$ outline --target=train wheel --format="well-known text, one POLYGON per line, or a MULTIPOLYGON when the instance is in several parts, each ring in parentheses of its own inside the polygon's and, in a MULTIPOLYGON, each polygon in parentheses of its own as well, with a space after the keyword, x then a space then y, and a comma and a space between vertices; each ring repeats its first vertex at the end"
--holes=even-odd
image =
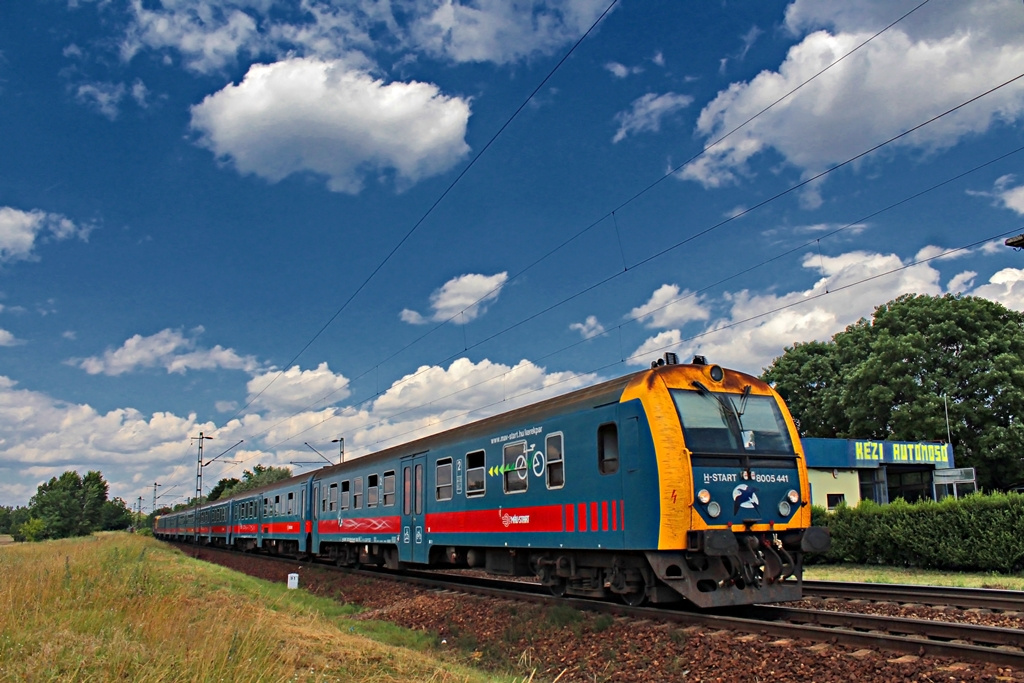
POLYGON ((567 583, 565 579, 560 577, 555 579, 555 583, 549 585, 550 592, 556 597, 560 598, 565 596, 567 592, 567 583))
POLYGON ((635 591, 625 592, 619 594, 623 602, 628 606, 635 607, 642 605, 646 599, 646 593, 643 589, 635 591))

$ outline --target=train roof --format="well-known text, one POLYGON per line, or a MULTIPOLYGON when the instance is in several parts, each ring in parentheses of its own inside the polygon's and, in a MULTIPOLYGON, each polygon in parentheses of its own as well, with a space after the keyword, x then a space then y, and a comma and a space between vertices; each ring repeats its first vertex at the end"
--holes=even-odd
POLYGON ((322 468, 313 473, 319 478, 350 467, 355 462, 368 463, 381 459, 395 458, 426 452, 453 441, 462 441, 494 434, 509 426, 537 419, 542 419, 556 413, 588 406, 595 407, 617 402, 625 387, 639 375, 652 372, 644 370, 560 395, 434 434, 368 454, 356 459, 322 468))

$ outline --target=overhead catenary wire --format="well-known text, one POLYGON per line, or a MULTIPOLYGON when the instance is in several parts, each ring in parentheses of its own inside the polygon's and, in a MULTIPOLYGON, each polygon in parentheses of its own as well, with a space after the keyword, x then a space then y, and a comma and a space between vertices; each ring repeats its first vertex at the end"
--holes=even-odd
MULTIPOLYGON (((601 217, 580 230, 514 274, 502 286, 515 281, 540 264, 610 217, 615 218, 615 213, 649 192, 693 161, 705 154, 835 66, 864 47, 926 5, 931 1, 924 0, 867 38, 728 132, 710 143, 701 150, 616 206, 601 217)), ((454 320, 463 312, 458 312, 450 316, 377 363, 374 367, 354 375, 350 382, 356 382, 374 369, 378 375, 376 395, 380 395, 379 368, 454 320)), ((610 11, 616 3, 612 2, 594 23, 491 139, 483 150, 474 158, 473 163, 511 122, 582 41, 610 11)), ((413 228, 415 230, 472 165, 471 162, 413 228)), ((232 416, 228 421, 236 417, 257 399, 280 375, 283 369, 255 396, 232 416)), ((497 292, 499 288, 493 288, 469 305, 467 309, 477 305, 497 292)), ((263 434, 313 406, 315 402, 270 427, 263 434)), ((350 302, 351 297, 316 335, 321 334, 350 302)), ((317 403, 336 394, 339 388, 317 399, 317 403)), ((630 269, 622 252, 624 272, 630 269)), ((286 365, 285 370, 298 358, 299 354, 286 365)), ((313 339, 299 353, 305 352, 313 339)), ((397 246, 388 257, 397 251, 397 246)))
POLYGON ((605 9, 584 33, 562 57, 519 106, 507 119, 421 216, 364 279, 335 312, 272 379, 244 405, 236 411, 228 421, 239 415, 273 385, 280 376, 297 361, 300 356, 319 338, 374 278, 425 221, 512 122, 533 99, 540 90, 593 31, 619 1, 612 0, 605 9))
MULTIPOLYGON (((1003 237, 1019 233, 1024 226, 1009 230, 914 261, 834 288, 828 291, 817 293, 723 325, 710 330, 704 331, 659 347, 646 349, 641 353, 635 353, 623 359, 589 369, 586 374, 598 373, 626 363, 656 351, 666 351, 690 342, 740 326, 785 310, 801 306, 813 301, 835 294, 934 260, 940 259, 1003 237)), ((438 420, 437 425, 455 421, 473 414, 531 394, 547 391, 578 378, 580 374, 573 374, 539 388, 530 389, 511 396, 504 395, 502 399, 438 420)), ((478 387, 500 379, 505 380, 507 372, 460 389, 447 395, 435 398, 435 401, 451 397, 469 389, 478 387)), ((390 435, 387 442, 421 432, 426 428, 420 427, 390 435)), ((417 406, 393 415, 398 415, 423 406, 417 406)), ((282 444, 274 444, 273 448, 282 444)))
MULTIPOLYGON (((739 216, 747 214, 783 197, 804 186, 854 162, 916 131, 949 115, 978 100, 1003 88, 1024 77, 1020 74, 961 103, 874 146, 807 179, 790 186, 740 213, 731 216, 633 264, 632 268, 644 265, 680 247, 729 223, 739 216)), ((542 315, 620 277, 627 271, 618 271, 557 302, 548 306, 485 338, 478 341, 461 352, 447 357, 442 363, 509 332, 542 315)), ((1019 149, 1004 154, 992 161, 983 164, 903 200, 871 214, 867 218, 875 216, 885 210, 893 208, 935 189, 1019 151, 1019 149)), ((756 266, 746 269, 744 273, 780 257, 774 257, 756 266)), ((404 381, 410 381, 421 375, 422 371, 408 376, 404 381)), ((279 425, 296 415, 292 415, 274 424, 279 425)), ((294 435, 272 447, 276 447, 292 439, 294 435)), ((842 229, 829 232, 827 236, 835 234, 842 229)), ((787 254, 806 246, 790 249, 787 254)), ((269 433, 271 427, 260 434, 269 433)), ((304 433, 315 426, 299 432, 304 433)))

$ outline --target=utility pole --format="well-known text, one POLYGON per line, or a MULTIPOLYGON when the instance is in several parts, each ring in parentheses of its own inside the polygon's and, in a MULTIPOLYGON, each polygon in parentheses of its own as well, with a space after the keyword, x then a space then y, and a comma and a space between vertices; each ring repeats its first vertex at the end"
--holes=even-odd
POLYGON ((339 464, 344 463, 344 437, 339 436, 339 438, 332 440, 332 443, 339 443, 339 464))
POLYGON ((153 501, 152 512, 156 512, 157 489, 160 485, 154 481, 153 488, 153 501))
POLYGON ((212 440, 213 437, 205 436, 201 431, 198 437, 191 437, 192 440, 198 440, 198 449, 196 491, 194 501, 194 543, 198 546, 199 538, 199 504, 202 493, 203 446, 205 440, 212 440))
POLYGON ((136 531, 141 526, 142 506, 142 496, 140 495, 137 502, 137 511, 138 509, 136 520, 136 525, 135 523, 136 531))

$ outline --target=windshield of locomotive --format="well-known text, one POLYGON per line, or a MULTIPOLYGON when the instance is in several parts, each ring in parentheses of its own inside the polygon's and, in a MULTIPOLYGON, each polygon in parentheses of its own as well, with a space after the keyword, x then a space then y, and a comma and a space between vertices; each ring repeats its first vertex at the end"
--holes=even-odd
POLYGON ((695 456, 706 455, 719 458, 744 456, 760 460, 764 456, 792 456, 771 464, 768 457, 760 465, 773 464, 779 466, 792 465, 795 452, 786 424, 778 405, 773 396, 734 394, 708 391, 701 385, 698 390, 670 390, 682 425, 686 446, 695 456))

